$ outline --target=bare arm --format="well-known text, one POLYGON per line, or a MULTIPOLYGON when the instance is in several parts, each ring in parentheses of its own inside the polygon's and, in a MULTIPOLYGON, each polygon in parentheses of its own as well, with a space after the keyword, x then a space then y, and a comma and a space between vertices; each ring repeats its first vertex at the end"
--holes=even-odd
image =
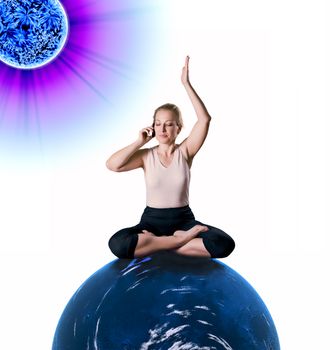
POLYGON ((203 102, 194 89, 191 84, 189 80, 189 56, 186 57, 185 65, 182 70, 182 74, 181 79, 183 85, 191 101, 197 116, 197 121, 193 127, 188 137, 181 144, 185 149, 190 160, 194 157, 199 150, 203 144, 207 136, 211 119, 211 117, 208 112, 203 102))
POLYGON ((106 165, 108 169, 114 171, 118 172, 129 171, 143 166, 143 155, 146 151, 146 149, 139 149, 144 145, 151 140, 152 136, 150 136, 152 131, 152 127, 148 127, 140 130, 138 139, 131 144, 123 148, 116 152, 106 161, 106 165))

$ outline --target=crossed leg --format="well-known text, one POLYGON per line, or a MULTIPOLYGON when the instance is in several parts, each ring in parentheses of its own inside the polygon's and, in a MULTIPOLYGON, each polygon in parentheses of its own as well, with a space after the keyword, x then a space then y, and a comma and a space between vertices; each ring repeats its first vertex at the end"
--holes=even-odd
POLYGON ((152 234, 152 232, 144 230, 138 234, 138 241, 134 253, 134 257, 143 257, 161 250, 173 250, 180 254, 194 256, 207 257, 211 256, 205 248, 201 238, 196 238, 201 232, 205 232, 208 230, 207 226, 201 225, 196 225, 188 230, 176 230, 172 236, 156 236, 152 234))
POLYGON ((206 249, 202 238, 196 238, 193 239, 181 247, 177 249, 173 250, 178 254, 183 255, 195 257, 211 257, 211 255, 207 249, 206 249))
POLYGON ((144 229, 143 225, 139 224, 133 227, 120 230, 111 237, 109 241, 109 247, 115 256, 121 258, 126 258, 143 257, 162 250, 171 250, 179 254, 188 256, 201 257, 224 258, 231 254, 235 247, 235 242, 230 236, 223 231, 215 227, 208 225, 207 226, 200 222, 195 221, 182 229, 175 231, 173 235, 169 236, 161 236, 155 235, 151 232, 144 229))

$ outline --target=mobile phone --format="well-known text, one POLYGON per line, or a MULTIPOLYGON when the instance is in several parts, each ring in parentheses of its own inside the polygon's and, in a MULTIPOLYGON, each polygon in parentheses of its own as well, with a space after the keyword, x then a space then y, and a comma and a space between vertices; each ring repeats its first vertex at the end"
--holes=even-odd
POLYGON ((152 124, 152 128, 153 128, 151 137, 155 137, 155 131, 154 127, 155 123, 152 124))

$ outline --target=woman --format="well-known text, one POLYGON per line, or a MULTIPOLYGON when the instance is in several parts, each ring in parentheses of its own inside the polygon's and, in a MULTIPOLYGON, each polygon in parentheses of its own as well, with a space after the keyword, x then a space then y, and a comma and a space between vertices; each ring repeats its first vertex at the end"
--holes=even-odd
POLYGON ((187 55, 182 72, 181 81, 192 103, 197 116, 197 120, 188 137, 180 144, 176 144, 176 139, 182 128, 182 118, 179 110, 174 104, 166 104, 157 108, 154 114, 152 126, 140 129, 138 139, 133 143, 113 154, 107 161, 106 165, 110 170, 120 172, 140 168, 144 168, 147 194, 147 206, 144 211, 139 224, 133 227, 123 229, 114 234, 109 241, 109 246, 112 252, 119 258, 127 258, 142 257, 161 250, 172 250, 179 254, 202 257, 222 258, 227 256, 233 251, 235 244, 232 238, 220 229, 196 221, 189 205, 189 193, 190 169, 193 159, 203 144, 207 136, 211 118, 206 108, 189 81, 189 59, 187 55), (141 148, 154 137, 158 140, 159 145, 151 148, 141 148))

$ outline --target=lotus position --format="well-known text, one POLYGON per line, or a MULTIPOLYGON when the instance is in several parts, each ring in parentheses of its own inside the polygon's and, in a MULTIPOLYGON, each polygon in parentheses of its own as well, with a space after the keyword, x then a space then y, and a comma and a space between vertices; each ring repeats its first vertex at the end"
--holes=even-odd
POLYGON ((183 255, 201 257, 223 258, 228 256, 233 250, 235 246, 233 239, 227 234, 218 228, 196 221, 194 216, 189 206, 189 195, 190 169, 195 156, 202 146, 208 134, 211 118, 204 104, 191 85, 189 78, 189 57, 187 57, 182 72, 181 81, 191 101, 197 116, 197 120, 188 137, 177 145, 176 140, 183 126, 181 114, 177 106, 170 104, 164 104, 156 109, 153 118, 153 125, 140 130, 137 140, 131 144, 113 154, 106 162, 107 168, 117 172, 128 171, 139 168, 144 170, 146 186, 146 207, 141 217, 140 223, 135 226, 123 229, 114 234, 109 241, 109 247, 115 256, 125 258, 143 257, 162 250, 171 250, 183 255), (154 136, 159 144, 151 148, 143 148, 154 136))

